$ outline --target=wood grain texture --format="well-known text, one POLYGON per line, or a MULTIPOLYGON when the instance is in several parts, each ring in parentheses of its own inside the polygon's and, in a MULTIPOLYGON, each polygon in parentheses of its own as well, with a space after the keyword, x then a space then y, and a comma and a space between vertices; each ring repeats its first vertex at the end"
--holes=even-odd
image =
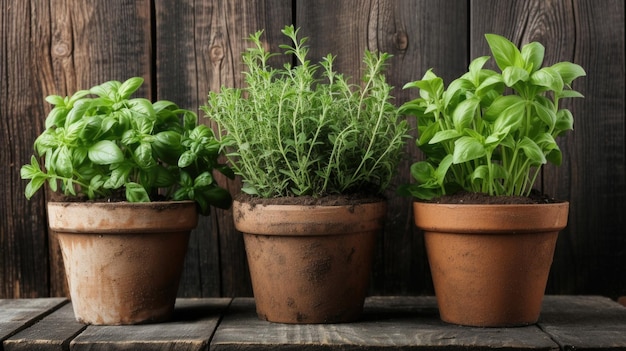
POLYGON ((168 322, 156 324, 123 326, 90 326, 70 343, 71 351, 122 350, 144 350, 148 351, 173 350, 206 350, 223 313, 232 299, 226 298, 216 298, 212 299, 178 299, 173 319, 168 322))
POLYGON ((0 349, 2 349, 2 342, 9 337, 15 334, 21 330, 33 324, 39 319, 65 304, 67 300, 63 298, 47 298, 45 299, 0 299, 0 349))
POLYGON ((33 150, 33 142, 43 127, 44 106, 41 102, 42 89, 38 85, 40 64, 37 49, 44 46, 39 39, 39 35, 45 35, 46 26, 36 23, 39 13, 26 1, 4 1, 0 1, 0 150, 0 187, 2 195, 0 199, 0 297, 35 297, 48 295, 48 258, 45 228, 46 224, 43 195, 39 194, 30 201, 26 200, 23 191, 25 184, 20 178, 20 166, 29 161, 33 150))
POLYGON ((557 198, 571 201, 568 227, 560 233, 547 293, 603 294, 615 298, 623 294, 626 274, 626 238, 619 229, 625 225, 626 173, 626 139, 624 133, 626 126, 624 103, 625 74, 624 69, 624 2, 583 0, 563 2, 555 1, 507 1, 480 0, 472 2, 471 52, 473 57, 490 54, 482 34, 492 32, 504 35, 519 45, 538 40, 546 47, 544 65, 550 65, 560 61, 576 62, 587 70, 587 76, 574 81, 574 88, 582 93, 586 98, 563 100, 562 107, 568 108, 574 116, 574 131, 558 139, 563 156, 563 164, 559 167, 548 165, 544 168, 542 179, 543 191, 557 198))
POLYGON ((539 326, 546 332, 560 345, 562 349, 571 350, 617 350, 623 348, 626 343, 626 309, 607 298, 595 296, 546 296, 540 321, 539 326))
POLYGON ((371 297, 366 300, 365 311, 361 321, 355 323, 337 324, 296 325, 270 323, 258 319, 254 310, 254 300, 249 298, 235 298, 227 314, 218 328, 210 349, 214 351, 245 350, 382 350, 430 350, 434 349, 447 350, 461 349, 466 350, 502 349, 513 350, 557 350, 558 346, 536 326, 516 328, 473 328, 453 326, 441 322, 438 318, 435 298, 431 297, 387 297, 371 297))
POLYGON ((4 341, 4 351, 59 351, 68 350, 70 341, 87 327, 75 320, 72 305, 68 303, 54 312, 44 318, 29 328, 24 330, 4 341))

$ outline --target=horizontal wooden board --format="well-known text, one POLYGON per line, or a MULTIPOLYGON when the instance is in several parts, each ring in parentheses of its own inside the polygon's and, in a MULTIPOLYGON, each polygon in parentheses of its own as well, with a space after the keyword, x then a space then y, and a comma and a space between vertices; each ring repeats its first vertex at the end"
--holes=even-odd
POLYGON ((59 351, 68 349, 70 341, 83 330, 87 327, 75 320, 73 309, 71 304, 66 304, 37 323, 8 339, 4 343, 4 351, 30 351, 34 350, 41 351, 59 351))
POLYGON ((13 335, 25 328, 31 325, 41 318, 68 301, 63 298, 47 298, 45 299, 0 299, 0 342, 13 335))
POLYGON ((546 296, 539 326, 545 331, 565 350, 618 350, 626 348, 626 308, 607 298, 596 296, 546 296))
POLYGON ((437 315, 436 300, 432 297, 378 297, 367 299, 364 314, 361 321, 355 323, 335 324, 300 325, 279 324, 262 321, 256 317, 253 298, 236 298, 218 329, 210 349, 215 351, 244 350, 291 350, 296 349, 316 350, 357 349, 362 350, 399 349, 424 350, 436 348, 440 350, 483 350, 487 348, 513 350, 557 350, 558 346, 536 326, 516 328, 472 328, 449 325, 440 321, 437 315))
POLYGON ((71 351, 91 350, 89 351, 118 349, 122 350, 206 350, 223 313, 232 299, 226 298, 211 298, 207 299, 178 299, 174 316, 172 320, 165 323, 123 326, 90 326, 70 343, 71 351))

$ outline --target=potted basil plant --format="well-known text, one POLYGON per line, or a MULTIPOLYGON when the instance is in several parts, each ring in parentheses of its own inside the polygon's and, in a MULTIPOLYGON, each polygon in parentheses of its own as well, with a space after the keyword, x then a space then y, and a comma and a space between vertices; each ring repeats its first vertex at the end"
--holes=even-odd
POLYGON ((485 34, 486 39, 500 72, 485 68, 490 56, 478 57, 472 61, 467 72, 444 87, 443 80, 430 70, 420 80, 406 84, 405 88, 418 88, 420 97, 401 106, 403 113, 416 116, 418 132, 417 146, 422 150, 426 159, 411 165, 411 173, 417 182, 403 187, 402 192, 415 197, 414 208, 415 223, 423 232, 441 317, 445 321, 458 324, 482 326, 507 326, 531 324, 538 320, 558 233, 567 224, 568 201, 551 201, 547 196, 534 196, 533 187, 543 165, 549 162, 559 166, 562 156, 556 138, 573 128, 573 117, 570 111, 561 106, 563 99, 583 96, 571 88, 575 78, 586 75, 582 67, 571 62, 561 62, 543 68, 544 46, 536 41, 519 48, 506 38, 495 34, 485 34), (514 199, 523 203, 504 203, 514 199))
POLYGON ((282 31, 292 44, 281 46, 284 55, 292 55, 297 63, 275 68, 268 65, 268 59, 275 54, 264 49, 260 31, 248 37, 253 45, 243 55, 246 87, 240 89, 223 87, 220 92, 211 92, 203 109, 207 116, 219 126, 229 163, 243 181, 242 194, 233 202, 233 212, 236 228, 243 233, 258 316, 262 319, 286 323, 317 323, 346 322, 359 318, 367 291, 375 240, 383 226, 386 213, 386 202, 382 194, 390 183, 400 159, 408 127, 391 101, 391 86, 386 83, 383 72, 390 55, 365 51, 363 60, 365 68, 362 85, 353 85, 333 68, 334 57, 329 54, 316 64, 307 59, 306 38, 298 38, 298 30, 288 25, 282 31))
POLYGON ((45 184, 60 197, 60 201, 48 201, 47 209, 50 228, 57 233, 63 257, 72 303, 77 320, 87 324, 130 324, 162 321, 170 317, 173 310, 190 231, 197 226, 198 214, 208 215, 211 205, 229 209, 232 200, 229 193, 215 182, 211 172, 216 170, 232 177, 232 170, 218 162, 221 145, 207 126, 197 124, 197 115, 169 101, 151 102, 147 99, 130 97, 143 83, 143 78, 135 77, 122 82, 109 81, 66 97, 51 95, 45 99, 54 106, 47 117, 44 130, 34 143, 35 155, 21 169, 21 178, 30 180, 24 192, 29 199, 45 184))

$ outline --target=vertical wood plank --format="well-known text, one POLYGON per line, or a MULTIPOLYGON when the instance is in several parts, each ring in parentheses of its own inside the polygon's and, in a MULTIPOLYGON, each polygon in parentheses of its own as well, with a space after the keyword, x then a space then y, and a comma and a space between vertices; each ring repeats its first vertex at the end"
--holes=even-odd
POLYGON ((510 1, 481 0, 472 2, 471 56, 490 54, 483 34, 489 32, 500 33, 519 45, 537 40, 546 46, 544 65, 550 65, 563 60, 574 62, 584 67, 589 75, 574 82, 574 89, 579 90, 586 98, 564 100, 562 106, 570 109, 574 116, 574 131, 557 139, 563 154, 563 164, 559 167, 548 165, 543 170, 543 190, 554 197, 571 201, 568 227, 560 234, 548 289, 549 293, 601 294, 616 297, 626 291, 624 280, 626 276, 626 237, 621 234, 625 222, 623 201, 626 197, 625 122, 624 91, 625 86, 624 7, 623 1, 600 1, 586 0, 563 2, 541 1, 510 1))
MULTIPOLYGON (((218 91, 221 86, 241 87, 243 83, 241 73, 244 69, 240 56, 249 45, 244 39, 258 30, 265 29, 264 40, 269 49, 276 51, 282 42, 280 28, 291 23, 291 3, 279 0, 255 1, 236 0, 170 1, 157 0, 155 4, 156 20, 156 58, 158 98, 176 101, 188 109, 197 109, 206 102, 209 91, 218 91)), ((213 210, 210 218, 204 219, 192 235, 192 245, 187 259, 184 277, 179 294, 183 296, 252 296, 242 236, 234 228, 231 211, 213 210)), ((240 184, 236 181, 231 181, 216 173, 217 181, 234 195, 239 192, 240 184)), ((208 120, 203 118, 203 113, 199 111, 200 123, 210 124, 208 120)), ((273 60, 272 64, 279 64, 280 60, 273 60)))
MULTIPOLYGON (((302 35, 310 37, 311 59, 315 61, 330 52, 338 56, 335 65, 338 71, 353 78, 353 83, 358 83, 361 75, 363 53, 365 49, 389 53, 395 56, 390 60, 387 72, 388 82, 395 87, 393 92, 397 106, 417 96, 415 91, 401 89, 407 82, 419 79, 431 67, 445 78, 457 75, 466 68, 468 52, 466 37, 458 34, 465 32, 467 27, 467 2, 458 0, 441 2, 436 0, 414 1, 341 1, 324 0, 315 2, 297 1, 297 15, 296 24, 302 28, 302 35)), ((397 196, 396 189, 398 185, 410 182, 409 166, 422 157, 415 146, 414 139, 409 139, 405 148, 405 158, 398 168, 398 173, 386 195, 389 201, 389 207, 386 228, 378 244, 378 250, 373 275, 372 294, 392 294, 433 293, 422 237, 415 228, 412 215, 412 199, 397 196)), ((415 127, 414 119, 410 116, 409 121, 415 127)), ((415 138, 415 129, 410 132, 415 138)))
POLYGON ((39 61, 37 52, 33 49, 39 44, 38 36, 45 33, 45 27, 31 21, 36 14, 30 2, 2 0, 0 5, 0 94, 0 186, 2 195, 0 202, 0 297, 29 297, 46 296, 48 292, 48 259, 46 237, 46 221, 44 209, 44 196, 38 193, 31 201, 25 200, 24 191, 25 184, 20 178, 20 166, 29 161, 33 150, 33 141, 43 125, 44 106, 41 102, 42 89, 38 84, 39 61))

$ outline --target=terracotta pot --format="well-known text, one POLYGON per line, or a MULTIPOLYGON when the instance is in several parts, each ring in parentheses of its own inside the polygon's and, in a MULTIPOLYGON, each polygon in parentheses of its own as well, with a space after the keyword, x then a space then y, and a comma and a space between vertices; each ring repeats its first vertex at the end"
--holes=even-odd
POLYGON ((57 232, 62 253, 72 302, 76 319, 84 324, 113 325, 158 322, 169 319, 173 311, 190 232, 197 224, 198 217, 195 202, 172 202, 132 203, 125 202, 105 203, 65 202, 48 202, 49 227, 57 232))
POLYGON ((471 326, 494 327, 529 325, 537 322, 554 253, 558 232, 566 226, 568 215, 568 203, 528 205, 465 205, 437 204, 414 202, 415 224, 424 231, 426 248, 441 319, 446 322, 471 326))
POLYGON ((386 213, 386 202, 347 206, 251 205, 235 200, 233 207, 236 228, 244 233, 244 238, 257 312, 260 319, 284 323, 334 323, 354 321, 360 317, 368 288, 376 237, 383 227, 386 213))

